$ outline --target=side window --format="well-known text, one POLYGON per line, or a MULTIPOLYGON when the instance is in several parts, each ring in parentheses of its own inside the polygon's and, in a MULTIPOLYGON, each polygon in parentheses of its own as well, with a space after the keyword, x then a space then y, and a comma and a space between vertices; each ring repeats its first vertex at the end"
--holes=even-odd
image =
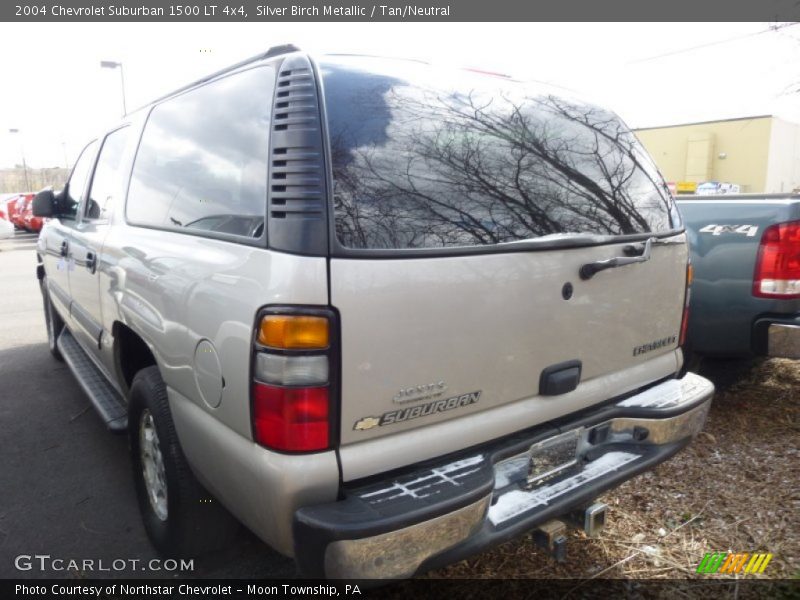
POLYGON ((152 110, 144 130, 133 169, 126 207, 127 219, 133 224, 183 231, 218 233, 254 238, 263 236, 266 210, 270 118, 274 86, 274 70, 269 67, 259 67, 220 79, 159 104, 152 110))
POLYGON ((86 146, 76 162, 67 185, 63 210, 60 211, 62 216, 68 218, 75 218, 78 207, 84 197, 87 183, 93 165, 97 147, 97 141, 93 141, 86 146))
POLYGON ((124 127, 109 134, 104 140, 94 173, 88 199, 85 205, 84 216, 89 219, 103 219, 108 217, 107 210, 111 205, 111 200, 119 196, 123 192, 122 177, 120 170, 123 154, 129 135, 130 127, 124 127))

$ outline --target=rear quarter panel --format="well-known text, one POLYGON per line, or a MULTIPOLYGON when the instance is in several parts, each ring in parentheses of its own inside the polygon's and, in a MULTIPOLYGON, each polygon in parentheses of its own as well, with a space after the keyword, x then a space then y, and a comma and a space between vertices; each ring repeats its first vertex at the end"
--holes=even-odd
POLYGON ((125 323, 145 339, 154 351, 166 384, 246 438, 251 439, 249 395, 250 368, 253 328, 257 310, 264 305, 277 303, 327 305, 327 276, 325 259, 293 256, 250 246, 196 236, 129 226, 112 227, 105 242, 100 284, 104 329, 111 332, 115 321, 125 323), (211 342, 218 356, 224 383, 218 408, 213 408, 203 399, 196 381, 194 363, 195 350, 202 339, 211 342))
POLYGON ((121 225, 113 227, 105 241, 100 279, 100 292, 105 331, 110 332, 118 320, 138 333, 152 349, 168 391, 171 412, 183 450, 196 476, 236 517, 277 550, 290 556, 293 552, 291 531, 292 515, 298 506, 335 500, 340 472, 334 451, 294 456, 269 451, 253 442, 250 411, 250 363, 254 324, 259 307, 270 304, 327 305, 327 266, 325 258, 300 257, 234 243, 183 234, 121 225), (214 347, 220 372, 208 373, 206 358, 197 359, 200 342, 214 347), (223 380, 215 405, 202 378, 219 381, 223 380))

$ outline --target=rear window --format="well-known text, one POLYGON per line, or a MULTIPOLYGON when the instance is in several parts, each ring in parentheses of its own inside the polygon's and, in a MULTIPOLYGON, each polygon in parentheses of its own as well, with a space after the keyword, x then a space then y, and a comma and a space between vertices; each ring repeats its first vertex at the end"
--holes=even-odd
POLYGON ((343 246, 356 249, 409 249, 493 245, 558 234, 626 235, 670 231, 677 223, 674 205, 660 174, 628 128, 612 112, 498 77, 437 68, 413 62, 360 57, 327 57, 319 63, 323 79, 332 157, 336 235, 343 246))
POLYGON ((259 67, 228 76, 164 101, 152 110, 143 133, 133 169, 126 209, 127 217, 131 223, 204 235, 232 235, 256 239, 263 235, 266 209, 269 131, 275 70, 267 67, 259 67))

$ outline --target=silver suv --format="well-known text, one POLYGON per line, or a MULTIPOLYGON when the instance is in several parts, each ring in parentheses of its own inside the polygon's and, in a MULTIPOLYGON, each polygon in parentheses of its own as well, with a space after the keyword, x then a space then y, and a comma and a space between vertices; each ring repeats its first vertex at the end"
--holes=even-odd
POLYGON ((713 391, 709 381, 683 370, 681 346, 688 312, 688 247, 679 215, 660 174, 627 127, 612 112, 499 76, 438 68, 420 62, 336 55, 313 58, 291 46, 271 50, 176 91, 127 116, 85 147, 63 191, 39 193, 33 212, 50 218, 38 241, 39 268, 51 353, 68 364, 109 429, 129 435, 134 479, 146 528, 156 548, 166 555, 198 554, 227 539, 239 521, 313 577, 403 577, 454 561, 530 530, 558 557, 563 551, 565 526, 577 525, 594 534, 603 523, 604 507, 593 502, 598 495, 675 454, 702 428, 713 391))

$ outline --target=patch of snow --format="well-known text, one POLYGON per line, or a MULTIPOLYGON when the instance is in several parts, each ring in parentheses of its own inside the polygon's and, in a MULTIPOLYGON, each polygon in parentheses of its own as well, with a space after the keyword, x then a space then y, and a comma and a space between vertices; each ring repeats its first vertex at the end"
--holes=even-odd
POLYGON ((616 405, 622 407, 639 407, 658 408, 680 404, 683 400, 683 394, 681 382, 677 380, 670 380, 620 402, 616 405))
POLYGON ((503 461, 495 465, 495 480, 494 489, 500 489, 506 486, 512 481, 526 477, 528 465, 528 455, 524 454, 503 461))
POLYGON ((435 490, 431 489, 447 483, 456 486, 462 485, 458 480, 478 471, 479 467, 464 471, 464 470, 479 464, 485 459, 482 454, 451 463, 442 467, 433 468, 428 473, 408 482, 395 481, 392 485, 379 490, 360 495, 363 500, 372 498, 371 502, 379 503, 405 496, 413 498, 424 498, 434 494, 435 490), (385 494, 390 494, 380 498, 374 498, 385 494))

